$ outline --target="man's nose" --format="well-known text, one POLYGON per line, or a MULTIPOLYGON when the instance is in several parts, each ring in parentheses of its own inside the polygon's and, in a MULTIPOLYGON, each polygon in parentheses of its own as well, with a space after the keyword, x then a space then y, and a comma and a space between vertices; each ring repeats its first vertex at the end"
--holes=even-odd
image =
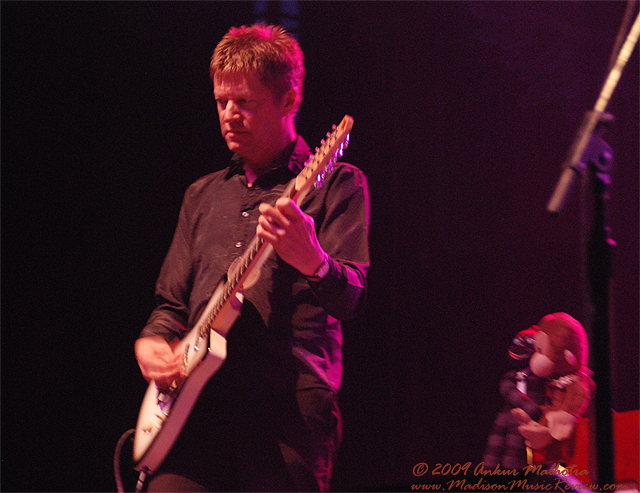
POLYGON ((230 121, 239 119, 240 115, 240 108, 238 104, 232 101, 228 101, 225 109, 224 110, 224 115, 225 119, 230 121))

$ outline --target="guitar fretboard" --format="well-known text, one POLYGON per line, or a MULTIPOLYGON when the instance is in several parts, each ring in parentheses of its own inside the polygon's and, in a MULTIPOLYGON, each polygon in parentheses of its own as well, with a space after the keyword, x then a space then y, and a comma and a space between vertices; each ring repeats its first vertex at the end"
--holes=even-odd
MULTIPOLYGON (((342 155, 349 142, 349 134, 353 121, 350 117, 346 116, 337 128, 335 125, 316 151, 307 161, 303 169, 297 177, 292 179, 281 196, 290 198, 300 203, 312 185, 320 185, 327 170, 331 170, 332 163, 337 155, 342 155)), ((208 340, 209 331, 213 329, 214 322, 225 306, 242 288, 245 281, 255 265, 266 252, 269 245, 256 235, 230 271, 221 293, 217 301, 210 311, 199 330, 199 337, 208 340)))

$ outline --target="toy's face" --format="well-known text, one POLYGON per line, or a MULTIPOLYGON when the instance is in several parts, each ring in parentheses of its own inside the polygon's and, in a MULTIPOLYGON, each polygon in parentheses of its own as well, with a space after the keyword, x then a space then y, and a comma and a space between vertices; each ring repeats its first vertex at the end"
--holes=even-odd
POLYGON ((531 370, 537 377, 546 378, 552 374, 554 367, 554 363, 551 358, 552 354, 552 350, 549 336, 544 332, 538 331, 535 335, 535 344, 534 342, 535 353, 533 354, 529 363, 531 370))

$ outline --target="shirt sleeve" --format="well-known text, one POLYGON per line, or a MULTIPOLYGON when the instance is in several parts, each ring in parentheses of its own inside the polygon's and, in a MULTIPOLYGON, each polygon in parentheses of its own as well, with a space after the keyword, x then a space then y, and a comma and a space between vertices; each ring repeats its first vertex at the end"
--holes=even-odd
POLYGON ((324 208, 322 213, 316 216, 316 227, 320 244, 329 256, 329 273, 318 282, 309 281, 321 307, 330 315, 339 320, 349 320, 358 315, 366 294, 366 277, 370 261, 368 244, 369 226, 369 195, 366 177, 357 167, 344 164, 334 172, 332 180, 327 185, 327 191, 324 197, 324 208))
POLYGON ((180 336, 187 326, 189 317, 189 295, 192 283, 192 249, 187 221, 188 215, 188 202, 185 196, 172 242, 166 256, 156 283, 155 297, 156 305, 140 335, 142 337, 160 335, 168 341, 180 336))

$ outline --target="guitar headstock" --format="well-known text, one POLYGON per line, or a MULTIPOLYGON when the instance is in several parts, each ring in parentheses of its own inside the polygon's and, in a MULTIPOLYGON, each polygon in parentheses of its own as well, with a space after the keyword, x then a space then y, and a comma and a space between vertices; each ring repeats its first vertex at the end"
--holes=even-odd
POLYGON ((305 167, 299 174, 296 179, 295 184, 296 193, 295 197, 299 202, 304 194, 313 186, 320 187, 326 173, 332 171, 332 166, 336 159, 342 156, 344 151, 348 147, 350 134, 353 124, 353 117, 346 115, 338 126, 333 125, 332 132, 327 133, 326 138, 322 140, 321 144, 316 150, 315 154, 305 163, 305 167))

